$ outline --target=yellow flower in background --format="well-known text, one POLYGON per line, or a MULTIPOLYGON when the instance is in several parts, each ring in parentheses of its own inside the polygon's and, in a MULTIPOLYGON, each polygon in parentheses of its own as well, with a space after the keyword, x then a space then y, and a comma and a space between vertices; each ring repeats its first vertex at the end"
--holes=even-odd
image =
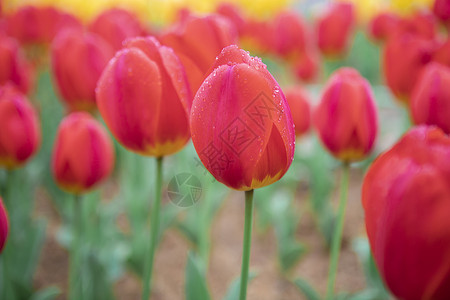
MULTIPOLYGON (((218 4, 223 1, 217 0, 96 0, 92 1, 80 0, 10 0, 3 4, 5 11, 12 11, 21 6, 30 4, 39 6, 46 5, 52 5, 78 16, 85 21, 89 21, 102 11, 111 7, 116 6, 122 7, 130 10, 134 12, 144 21, 160 24, 165 24, 171 22, 180 8, 188 8, 197 13, 206 13, 214 11, 218 4)), ((253 0, 227 0, 240 6, 247 15, 257 17, 267 17, 272 15, 285 8, 294 1, 292 0, 261 0, 257 1, 253 0)))
POLYGON ((391 0, 390 3, 390 9, 402 15, 406 15, 411 13, 415 11, 416 9, 421 8, 427 8, 431 7, 434 1, 432 0, 391 0))

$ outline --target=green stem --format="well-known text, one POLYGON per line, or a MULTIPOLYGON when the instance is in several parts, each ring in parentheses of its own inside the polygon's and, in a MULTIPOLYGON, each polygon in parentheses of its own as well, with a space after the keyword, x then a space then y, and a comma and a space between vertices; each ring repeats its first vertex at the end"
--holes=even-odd
POLYGON ((247 287, 249 268, 250 255, 251 243, 251 238, 253 218, 253 195, 254 191, 250 190, 245 192, 245 219, 244 232, 243 249, 241 270, 240 293, 240 300, 245 300, 247 295, 247 287))
POLYGON ((149 254, 145 262, 144 271, 144 275, 142 300, 148 300, 150 296, 152 275, 156 245, 158 241, 160 210, 161 199, 162 177, 162 164, 163 158, 159 156, 156 160, 157 165, 156 172, 156 176, 155 197, 154 202, 151 209, 151 221, 150 243, 148 246, 149 250, 149 254))
POLYGON ((338 214, 337 225, 334 232, 332 242, 330 260, 329 274, 328 278, 327 293, 326 299, 329 300, 333 299, 337 268, 342 238, 343 227, 345 216, 345 211, 347 202, 347 198, 349 179, 349 163, 344 163, 342 171, 339 208, 338 214))
POLYGON ((75 195, 73 203, 73 218, 72 223, 73 239, 70 252, 69 272, 69 299, 74 300, 83 299, 82 295, 83 293, 82 279, 81 268, 82 261, 81 260, 81 244, 83 232, 82 231, 82 197, 79 195, 75 195))

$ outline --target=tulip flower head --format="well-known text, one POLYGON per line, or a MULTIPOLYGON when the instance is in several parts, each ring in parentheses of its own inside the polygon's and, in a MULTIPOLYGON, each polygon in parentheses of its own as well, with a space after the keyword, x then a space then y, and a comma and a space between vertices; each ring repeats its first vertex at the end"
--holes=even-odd
POLYGON ((97 92, 97 100, 98 108, 108 127, 120 143, 128 149, 144 155, 160 157, 174 153, 182 149, 190 138, 188 117, 192 102, 192 97, 184 68, 179 59, 170 47, 162 46, 154 37, 129 39, 125 44, 125 48, 118 52, 105 69, 98 83, 97 92))
POLYGON ((85 192, 95 187, 98 183, 107 178, 113 169, 114 161, 114 151, 112 143, 108 134, 101 124, 97 121, 89 114, 85 112, 74 112, 65 117, 60 123, 53 149, 51 166, 53 175, 57 183, 62 189, 71 193, 78 194, 85 192))
POLYGON ((0 35, 0 59, 1 63, 0 68, 0 84, 12 83, 20 90, 24 93, 30 92, 33 84, 33 70, 31 65, 27 61, 24 53, 15 39, 6 36, 0 35))
POLYGON ((450 134, 450 91, 447 86, 450 86, 450 68, 436 63, 431 63, 425 68, 412 93, 411 106, 411 111, 413 119, 416 124, 420 124, 435 125, 441 128, 445 133, 450 134))
POLYGON ((450 27, 450 1, 448 0, 435 0, 433 6, 433 11, 434 15, 438 18, 445 24, 450 27))
POLYGON ((223 49, 214 66, 214 70, 205 80, 194 98, 190 120, 193 144, 203 164, 217 180, 234 189, 246 191, 268 185, 280 179, 288 169, 293 159, 295 144, 295 136, 292 118, 288 104, 277 82, 268 71, 260 59, 252 57, 246 52, 235 46, 230 46, 223 49))
POLYGON ((355 19, 355 13, 353 4, 344 2, 337 2, 332 4, 326 12, 319 19, 317 25, 317 33, 318 47, 324 55, 331 57, 336 57, 343 56, 347 50, 351 40, 355 19))
POLYGON ((297 137, 301 136, 308 132, 310 127, 311 119, 311 110, 309 102, 309 97, 306 92, 302 89, 298 87, 291 87, 285 91, 285 97, 288 102, 293 119, 295 127, 295 133, 297 137))
POLYGON ((362 201, 365 213, 366 228, 374 259, 380 273, 386 284, 397 299, 426 299, 441 300, 450 299, 450 266, 449 262, 450 244, 450 219, 448 215, 450 206, 450 138, 437 128, 421 126, 411 130, 394 146, 375 160, 364 179, 362 194, 362 201))
POLYGON ((52 63, 53 77, 62 99, 68 106, 71 111, 85 110, 90 111, 96 109, 95 90, 98 80, 104 68, 113 55, 113 50, 110 45, 99 36, 95 34, 76 30, 66 30, 59 33, 52 43, 52 63))
POLYGON ((397 27, 401 19, 396 15, 392 13, 388 12, 384 12, 376 15, 371 21, 369 25, 369 33, 372 38, 377 41, 383 42, 387 40, 389 36, 393 34, 397 27))
POLYGON ((9 228, 8 215, 6 209, 6 207, 4 206, 2 198, 0 196, 0 255, 5 245, 8 235, 9 228))
POLYGON ((117 8, 112 8, 101 13, 89 26, 90 31, 97 34, 105 39, 116 51, 121 49, 124 40, 139 36, 144 32, 137 16, 126 10, 117 8))
POLYGON ((383 55, 383 69, 386 83, 390 89, 399 101, 405 104, 409 103, 412 90, 422 70, 432 59, 437 47, 436 42, 418 37, 411 34, 403 34, 390 39, 386 45, 383 55))
POLYGON ((25 96, 21 93, 12 85, 0 86, 0 167, 4 167, 11 169, 18 167, 25 163, 32 155, 36 153, 40 143, 41 137, 39 120, 34 109, 25 96))
POLYGON ((341 68, 334 73, 330 78, 323 92, 321 100, 315 112, 314 121, 316 128, 323 143, 333 156, 345 162, 349 162, 362 160, 369 154, 373 147, 377 133, 377 113, 373 96, 370 85, 367 80, 360 75, 355 69, 349 68, 341 68))

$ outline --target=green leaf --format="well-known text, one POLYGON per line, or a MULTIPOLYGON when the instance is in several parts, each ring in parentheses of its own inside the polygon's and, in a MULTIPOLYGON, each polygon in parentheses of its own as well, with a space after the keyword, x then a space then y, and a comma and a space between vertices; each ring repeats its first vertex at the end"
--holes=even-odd
POLYGON ((51 300, 61 294, 61 291, 56 287, 49 287, 37 292, 32 296, 30 300, 51 300))
POLYGON ((290 239, 283 242, 284 241, 279 242, 279 258, 282 271, 285 272, 289 271, 300 259, 306 250, 304 246, 300 243, 294 240, 290 239))
MULTIPOLYGON (((235 279, 232 282, 229 287, 225 297, 224 296, 224 300, 235 300, 239 299, 240 287, 240 276, 235 279)), ((250 272, 249 275, 248 280, 248 284, 257 276, 256 272, 250 272)))
POLYGON ((185 288, 186 300, 210 300, 211 298, 207 286, 206 277, 205 279, 204 271, 200 269, 200 265, 198 261, 191 251, 188 255, 186 269, 186 281, 185 288))
POLYGON ((294 280, 294 284, 299 288, 306 297, 309 300, 320 300, 320 297, 318 293, 307 281, 300 278, 294 280))

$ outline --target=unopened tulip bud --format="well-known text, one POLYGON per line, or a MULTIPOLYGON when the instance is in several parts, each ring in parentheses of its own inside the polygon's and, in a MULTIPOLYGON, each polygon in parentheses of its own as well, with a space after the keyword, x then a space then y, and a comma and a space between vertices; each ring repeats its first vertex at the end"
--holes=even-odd
POLYGON ((140 154, 159 157, 172 154, 182 149, 190 137, 188 116, 192 101, 189 86, 184 68, 179 59, 170 47, 163 46, 153 37, 129 39, 124 49, 118 52, 105 69, 99 81, 97 89, 97 100, 98 108, 109 129, 121 144, 127 148, 140 154))
POLYGON ((18 167, 25 163, 32 155, 36 153, 40 145, 41 136, 39 120, 34 109, 25 96, 21 93, 12 85, 7 85, 0 88, 0 166, 10 169, 18 167))
POLYGON ((349 162, 362 160, 370 153, 373 148, 377 132, 377 112, 373 95, 369 82, 358 73, 355 69, 349 68, 343 68, 336 71, 329 80, 323 92, 320 103, 315 112, 315 126, 323 143, 333 156, 345 162, 349 162))
POLYGON ((449 262, 450 244, 450 220, 449 216, 450 206, 450 138, 437 128, 421 126, 411 130, 394 146, 375 160, 364 179, 362 191, 362 201, 365 213, 366 230, 375 262, 384 281, 396 299, 424 299, 443 300, 450 299, 450 266, 449 262))
POLYGON ((285 90, 286 99, 289 105, 295 127, 295 133, 297 137, 301 136, 308 132, 310 127, 311 119, 311 110, 309 102, 309 95, 304 90, 299 87, 292 87, 285 90))
POLYGON ((108 177, 112 170, 114 163, 114 151, 112 143, 108 134, 101 124, 89 114, 85 112, 74 112, 65 117, 61 122, 59 126, 53 149, 51 169, 56 182, 63 190, 77 194, 85 192, 93 188, 100 182, 108 177))
POLYGON ((98 80, 109 60, 113 55, 113 50, 109 44, 96 34, 75 30, 66 30, 59 33, 52 43, 52 51, 51 55, 52 63, 53 77, 62 99, 71 111, 84 110, 91 111, 96 109, 95 90, 98 80))
POLYGON ((445 133, 450 134, 450 91, 448 88, 450 85, 450 68, 446 66, 436 63, 430 63, 424 70, 413 91, 411 99, 411 111, 414 122, 418 124, 435 125, 441 128, 445 133))
POLYGON ((246 191, 268 185, 280 179, 288 169, 292 161, 295 147, 295 135, 293 122, 288 104, 279 86, 260 59, 252 57, 246 52, 235 46, 230 46, 223 49, 214 66, 214 70, 205 80, 196 95, 193 103, 190 122, 193 144, 202 162, 212 175, 219 181, 233 189, 246 191))

